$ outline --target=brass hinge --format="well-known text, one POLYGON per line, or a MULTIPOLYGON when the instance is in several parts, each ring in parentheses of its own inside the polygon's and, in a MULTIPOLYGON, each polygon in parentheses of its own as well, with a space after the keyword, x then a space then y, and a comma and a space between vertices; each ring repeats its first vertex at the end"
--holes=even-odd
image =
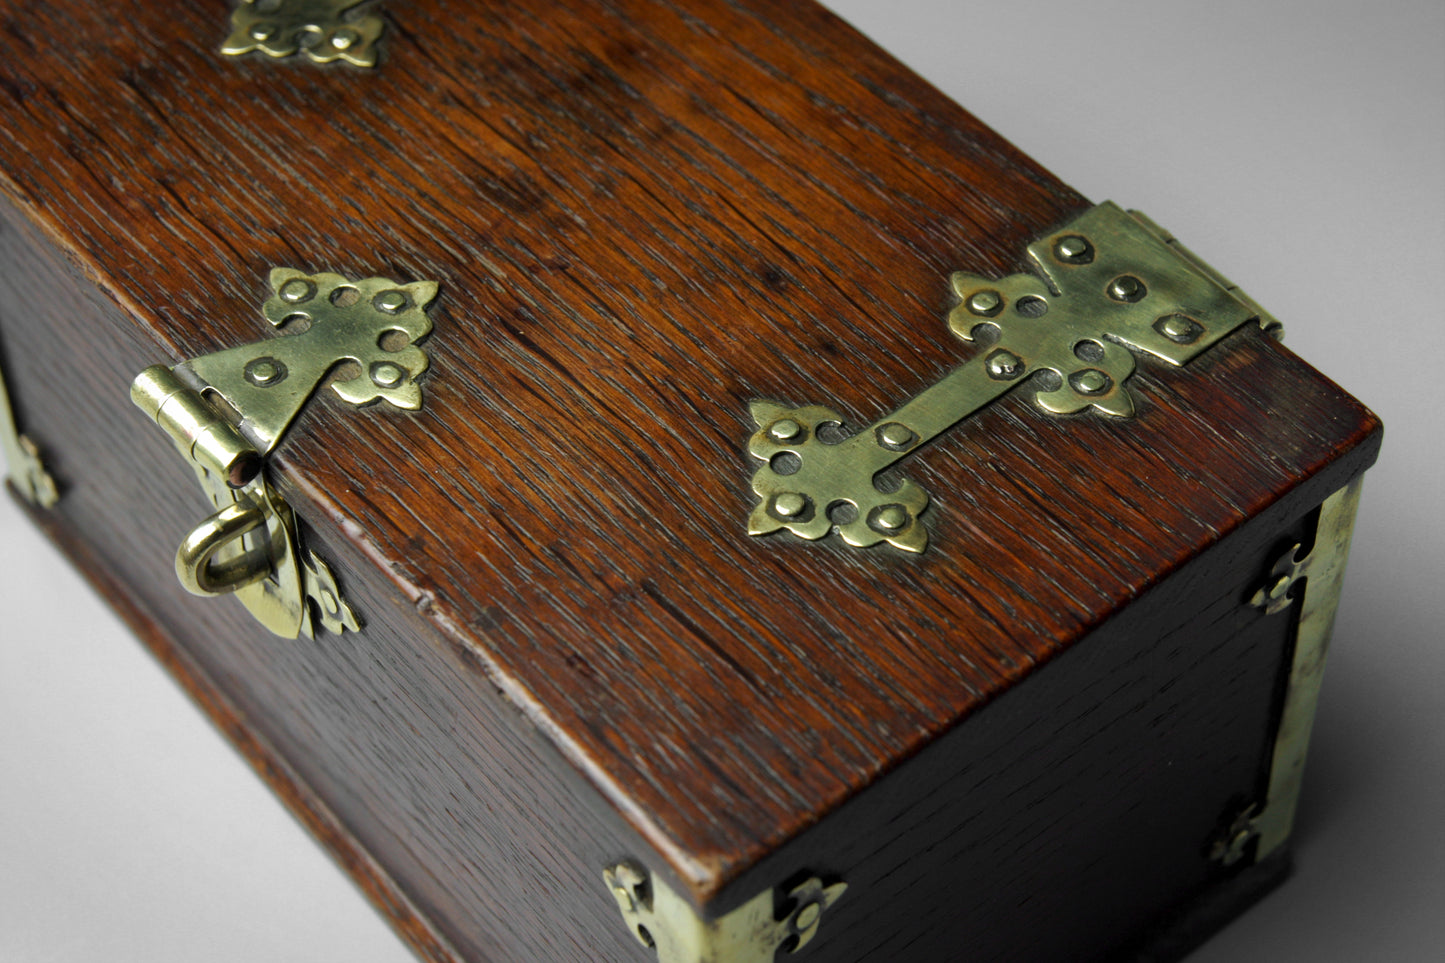
POLYGON ((691 905, 661 880, 633 861, 623 861, 604 870, 604 881, 616 900, 626 925, 640 944, 655 950, 658 963, 773 963, 778 951, 797 952, 813 939, 825 914, 848 888, 842 881, 827 885, 813 876, 777 895, 771 887, 733 911, 715 919, 703 919, 691 905))
POLYGON ((289 268, 275 268, 269 276, 273 294, 260 309, 272 326, 309 325, 303 333, 267 339, 203 356, 170 368, 159 364, 143 371, 132 384, 132 400, 166 432, 193 469, 216 511, 184 538, 176 560, 177 576, 190 593, 206 596, 235 594, 267 629, 285 638, 313 635, 312 599, 322 626, 333 633, 360 628, 355 613, 341 596, 328 566, 313 553, 302 554, 293 512, 265 477, 264 461, 317 387, 344 361, 359 365, 359 374, 330 384, 339 397, 357 406, 383 400, 402 409, 419 410, 423 399, 416 379, 428 366, 426 354, 415 344, 430 334, 431 322, 425 312, 439 288, 431 280, 402 284, 380 277, 354 281, 329 273, 311 275, 289 268))
POLYGON ((300 53, 315 63, 324 64, 340 60, 359 67, 373 67, 377 59, 376 44, 384 28, 384 20, 373 12, 353 13, 368 0, 240 0, 231 17, 231 33, 222 46, 222 54, 237 56, 257 50, 271 58, 289 57, 300 53))
POLYGON ((758 428, 749 441, 750 455, 762 462, 751 483, 759 500, 749 518, 749 534, 762 535, 785 529, 801 539, 817 540, 836 530, 848 544, 863 548, 885 542, 908 551, 923 552, 929 538, 919 518, 930 498, 920 486, 906 479, 884 491, 875 480, 888 467, 1015 388, 1028 384, 1040 409, 1055 416, 1092 410, 1114 418, 1131 418, 1135 408, 1126 383, 1136 369, 1135 351, 1180 367, 1251 319, 1278 336, 1282 326, 1239 290, 1143 215, 1105 202, 1027 248, 1038 272, 992 279, 956 272, 950 281, 960 302, 950 315, 949 326, 956 337, 989 346, 975 360, 954 369, 891 414, 851 436, 838 438, 844 416, 823 405, 792 407, 775 401, 755 401, 750 412, 758 428))
POLYGON ((58 501, 58 487, 45 466, 38 447, 30 438, 20 432, 14 413, 4 375, 3 364, 0 364, 0 448, 4 454, 9 480, 16 491, 31 504, 43 508, 53 507, 58 501))

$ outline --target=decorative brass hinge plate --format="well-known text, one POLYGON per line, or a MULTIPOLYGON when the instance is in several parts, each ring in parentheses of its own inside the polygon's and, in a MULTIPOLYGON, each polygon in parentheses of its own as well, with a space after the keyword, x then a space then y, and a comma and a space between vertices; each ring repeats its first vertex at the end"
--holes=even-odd
POLYGON ((143 371, 132 384, 132 400, 166 431, 193 469, 217 511, 184 538, 175 563, 180 582, 195 595, 235 594, 268 630, 287 638, 314 634, 311 599, 322 626, 333 633, 360 628, 355 614, 341 596, 329 568, 313 553, 302 554, 293 512, 267 480, 263 463, 319 384, 343 362, 359 365, 359 374, 330 384, 336 395, 357 406, 383 400, 401 409, 418 410, 423 402, 417 378, 428 366, 426 354, 416 345, 432 331, 425 310, 438 293, 436 281, 401 284, 380 277, 353 281, 328 273, 311 275, 289 268, 275 268, 269 276, 273 294, 260 309, 271 325, 308 324, 303 333, 273 338, 203 356, 170 368, 159 364, 143 371))
POLYGON ((617 902, 625 923, 639 943, 655 950, 658 963, 773 963, 778 951, 798 952, 814 938, 824 915, 844 893, 847 884, 840 882, 826 885, 816 876, 790 888, 784 897, 769 888, 730 913, 715 919, 704 919, 663 881, 629 860, 606 868, 603 878, 617 902))
POLYGON ((9 480, 17 492, 30 503, 41 508, 52 508, 58 501, 59 494, 56 483, 45 467, 38 447, 30 438, 20 432, 11 403, 2 365, 0 365, 0 449, 4 454, 9 480))
POLYGON ((274 59, 301 53, 311 61, 322 64, 342 60, 358 67, 373 67, 377 59, 376 44, 384 28, 384 20, 375 13, 353 13, 365 0, 242 0, 231 15, 231 34, 222 46, 222 53, 234 56, 259 51, 274 59))
POLYGON ((1281 326, 1239 290, 1142 215, 1105 202, 1027 248, 1038 272, 993 279, 958 272, 950 279, 960 302, 949 317, 949 327, 958 338, 988 345, 978 358, 957 368, 872 426, 840 440, 828 434, 846 420, 831 408, 815 405, 793 407, 774 401, 754 401, 751 412, 758 429, 749 442, 750 455, 762 462, 751 482, 759 501, 749 518, 749 534, 762 535, 784 529, 803 539, 817 540, 836 530, 848 544, 862 548, 884 542, 908 551, 923 552, 929 538, 919 519, 930 496, 908 479, 886 492, 876 482, 879 473, 1011 390, 1027 383, 1042 411, 1061 415, 1093 410, 1110 417, 1131 418, 1135 408, 1126 383, 1136 369, 1135 351, 1180 367, 1251 319, 1276 335, 1281 326))

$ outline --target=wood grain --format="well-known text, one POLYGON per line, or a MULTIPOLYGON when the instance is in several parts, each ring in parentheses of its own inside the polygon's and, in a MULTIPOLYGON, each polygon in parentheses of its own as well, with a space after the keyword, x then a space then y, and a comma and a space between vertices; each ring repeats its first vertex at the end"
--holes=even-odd
MULTIPOLYGON (((1014 396, 930 445, 902 469, 934 494, 931 550, 920 558, 747 536, 749 400, 828 403, 863 425, 970 356, 944 326, 949 271, 1017 271, 1026 241, 1088 203, 818 6, 717 0, 462 4, 436 0, 389 8, 388 62, 372 73, 217 57, 226 3, 110 12, 74 1, 0 4, 0 183, 13 204, 75 267, 6 271, 51 313, 3 312, 22 411, 72 487, 61 517, 156 610, 205 671, 470 959, 521 959, 538 944, 560 959, 627 959, 626 948, 580 935, 617 929, 597 875, 605 860, 640 852, 699 901, 721 910, 804 865, 869 877, 872 854, 830 848, 846 826, 866 835, 907 808, 985 792, 944 778, 975 755, 1010 770, 1004 749, 1038 708, 1114 697, 1107 674, 1036 672, 1066 653, 1076 666, 1142 659, 1171 616, 1236 603, 1263 550, 1374 457, 1376 420, 1278 344, 1244 331, 1181 371, 1141 360, 1137 419, 1052 418, 1014 396), (442 281, 424 409, 416 415, 316 401, 275 458, 276 478, 369 622, 363 636, 289 648, 237 627, 238 609, 184 598, 167 573, 169 549, 202 512, 185 470, 123 398, 139 368, 259 338, 263 278, 276 265, 442 281), (521 897, 539 882, 579 915, 564 925, 521 897)), ((975 838, 940 820, 911 822, 895 855, 975 838)), ((1119 751, 1122 735, 1103 723, 1079 734, 1091 759, 1119 751)), ((885 908, 916 900, 923 881, 869 889, 885 908)), ((1179 704, 1205 706, 1221 669, 1200 673, 1179 704)), ((1259 708, 1268 658, 1230 696, 1259 708)), ((1254 650, 1243 627, 1218 653, 1221 666, 1254 650)), ((1203 868, 1157 896, 1155 909, 1203 884, 1203 868)), ((1115 918, 1146 916, 1134 888, 1115 918)), ((1186 657, 1155 667, 1169 679, 1185 678, 1186 657)), ((16 252, 45 246, 16 223, 16 252)))

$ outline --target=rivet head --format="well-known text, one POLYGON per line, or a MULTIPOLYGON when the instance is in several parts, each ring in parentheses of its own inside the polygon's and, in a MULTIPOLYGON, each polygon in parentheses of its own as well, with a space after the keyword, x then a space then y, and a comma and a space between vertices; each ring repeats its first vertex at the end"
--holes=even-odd
POLYGON ((1084 394, 1100 394, 1107 390, 1112 383, 1110 378, 1103 372, 1096 369, 1087 369, 1072 376, 1071 382, 1075 389, 1084 394))
POLYGON ((1132 303, 1141 300, 1147 292, 1143 282, 1131 275, 1123 275, 1110 283, 1108 290, 1109 296, 1115 300, 1132 303))
POLYGON ((377 294, 373 300, 373 304, 377 309, 389 314, 396 314, 408 305, 408 298, 404 292, 396 290, 388 290, 377 294))
POLYGON ((282 285, 278 292, 282 299, 290 303, 301 303, 309 300, 315 295, 316 289, 312 282, 299 278, 293 278, 282 285))
POLYGON ((997 292, 990 290, 984 290, 974 294, 967 300, 967 306, 970 312, 980 316, 991 316, 997 314, 1002 306, 1002 299, 997 292))
POLYGON ((875 523, 880 528, 892 531, 896 531, 906 526, 909 520, 909 514, 902 505, 892 504, 881 507, 875 516, 875 523))
POLYGON ((348 49, 354 45, 361 39, 359 34, 354 29, 343 27, 332 34, 331 41, 332 46, 339 50, 344 50, 348 49))
POLYGON ((1056 258, 1062 262, 1077 264, 1090 263, 1093 259, 1093 248, 1085 238, 1077 235, 1070 235, 1059 239, 1054 248, 1056 258))
POLYGON ((274 25, 267 23, 257 23, 251 27, 249 34, 252 39, 258 41, 265 41, 273 37, 276 31, 274 25))
POLYGON ((1023 371, 1023 362, 1018 356, 1006 350, 999 349, 987 358, 987 369, 990 376, 998 380, 1014 379, 1023 371))
POLYGON ((777 442, 786 442, 796 438, 802 433, 802 427, 796 420, 785 418, 774 422, 768 429, 768 434, 771 439, 777 442))
POLYGON ((798 930, 808 930, 814 927, 819 921, 821 914, 821 909, 818 903, 814 902, 806 905, 798 911, 795 924, 798 930))
POLYGON ((1197 340, 1203 329, 1195 322, 1189 318, 1178 314, 1163 318, 1156 322, 1155 329, 1169 339, 1177 343, 1186 344, 1197 340))
POLYGON ((803 494, 788 492, 777 495, 774 504, 774 508, 778 515, 791 518, 802 515, 807 510, 808 500, 803 494))
POLYGON ((247 364, 243 372, 247 381, 259 387, 265 387, 281 382, 286 376, 286 367, 276 359, 268 357, 254 359, 247 364))
POLYGON ((891 422, 882 426, 878 432, 879 442, 885 447, 897 450, 906 448, 914 443, 917 436, 913 431, 904 425, 895 422, 891 422))
POLYGON ((381 362, 372 366, 370 374, 374 383, 381 387, 389 388, 398 385, 406 374, 401 367, 389 362, 381 362))

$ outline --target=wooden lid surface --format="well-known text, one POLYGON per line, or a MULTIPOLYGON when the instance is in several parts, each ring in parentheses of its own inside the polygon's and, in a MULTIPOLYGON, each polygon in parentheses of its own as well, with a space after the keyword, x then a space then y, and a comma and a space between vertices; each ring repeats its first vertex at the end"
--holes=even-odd
POLYGON ((274 470, 301 517, 348 534, 426 615, 483 659, 478 698, 500 686, 651 841, 701 899, 954 724, 1373 430, 1368 414, 1274 342, 1243 332, 1182 370, 1141 359, 1135 420, 1047 416, 1016 395, 951 431, 900 467, 933 495, 925 555, 748 535, 750 400, 827 404, 864 426, 975 353, 947 331, 950 271, 1019 271, 1027 241, 1089 204, 819 6, 761 0, 469 3, 424 0, 389 6, 385 61, 374 71, 220 57, 228 4, 4 4, 0 12, 0 159, 6 191, 163 344, 171 362, 263 337, 259 306, 271 266, 441 282, 423 409, 415 414, 315 400, 282 445, 274 470))

